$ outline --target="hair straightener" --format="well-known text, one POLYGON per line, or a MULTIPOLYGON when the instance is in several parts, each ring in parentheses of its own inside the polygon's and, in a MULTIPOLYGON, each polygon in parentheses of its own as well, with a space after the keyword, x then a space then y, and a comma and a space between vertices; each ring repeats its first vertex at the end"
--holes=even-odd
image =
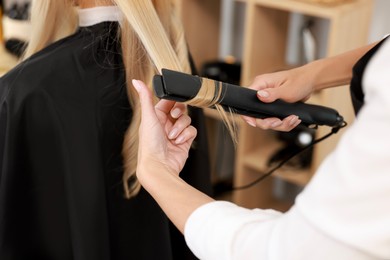
MULTIPOLYGON (((222 88, 222 94, 217 103, 225 109, 238 114, 250 116, 257 118, 277 117, 282 119, 290 115, 296 115, 302 120, 301 125, 313 128, 322 125, 328 126, 332 128, 331 132, 313 141, 309 144, 285 158, 267 172, 261 175, 253 181, 245 185, 231 188, 230 190, 239 190, 246 189, 255 185, 269 176, 292 158, 334 134, 347 125, 342 116, 334 109, 322 106, 303 103, 303 102, 290 103, 279 100, 269 103, 261 102, 257 97, 257 91, 239 86, 214 80, 214 84, 216 88, 222 88)), ((202 85, 203 79, 204 78, 166 69, 162 69, 162 75, 155 75, 153 79, 153 86, 156 96, 162 99, 166 99, 180 102, 184 102, 190 100, 196 96, 202 85)))
MULTIPOLYGON (((218 81, 214 81, 216 87, 222 87, 222 95, 218 103, 226 110, 230 109, 234 113, 259 118, 276 117, 282 119, 290 115, 297 115, 301 120, 304 125, 312 127, 320 125, 324 125, 336 128, 341 128, 345 123, 342 116, 334 109, 318 105, 308 104, 302 102, 290 103, 281 100, 277 100, 271 103, 265 103, 260 101, 257 97, 256 91, 243 87, 218 81)), ((203 78, 201 77, 166 69, 162 69, 162 75, 155 75, 153 79, 153 86, 156 96, 162 99, 166 99, 181 102, 187 101, 195 97, 201 87, 203 78)))

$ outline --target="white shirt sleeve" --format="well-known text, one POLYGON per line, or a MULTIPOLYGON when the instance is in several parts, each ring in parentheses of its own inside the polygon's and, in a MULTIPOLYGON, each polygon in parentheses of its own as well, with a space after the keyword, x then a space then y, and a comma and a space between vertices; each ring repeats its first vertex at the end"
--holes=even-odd
POLYGON ((196 256, 202 259, 313 259, 390 259, 390 42, 386 41, 369 63, 364 76, 363 82, 366 99, 366 103, 355 122, 343 136, 337 148, 324 162, 304 191, 297 198, 296 205, 288 213, 282 214, 272 210, 252 210, 241 208, 229 202, 211 202, 197 209, 189 218, 185 227, 185 235, 187 243, 196 256))
POLYGON ((326 160, 317 172, 313 179, 298 198, 296 204, 305 217, 313 224, 331 236, 361 250, 377 256, 382 259, 390 259, 390 42, 388 39, 381 47, 368 64, 363 77, 363 83, 365 95, 365 103, 354 123, 341 139, 336 149, 326 160))
POLYGON ((199 208, 191 215, 186 224, 185 229, 185 238, 190 248, 199 259, 232 259, 233 255, 244 257, 241 259, 251 259, 249 258, 244 258, 246 252, 253 255, 253 251, 259 247, 252 247, 252 241, 261 241, 261 237, 267 238, 272 229, 274 220, 283 214, 273 210, 262 210, 258 209, 252 210, 241 208, 232 203, 220 201, 209 203, 199 208), (240 240, 234 239, 248 226, 256 225, 260 223, 264 223, 258 226, 261 230, 257 236, 253 237, 249 235, 240 240))
POLYGON ((319 260, 338 259, 347 259, 360 260, 373 259, 372 257, 333 238, 311 225, 295 207, 285 214, 271 210, 262 210, 258 209, 252 210, 246 209, 229 202, 218 201, 206 204, 196 210, 187 221, 185 228, 185 236, 187 244, 195 255, 201 260, 229 260, 233 259, 242 260, 270 259, 289 260, 315 259, 319 260))

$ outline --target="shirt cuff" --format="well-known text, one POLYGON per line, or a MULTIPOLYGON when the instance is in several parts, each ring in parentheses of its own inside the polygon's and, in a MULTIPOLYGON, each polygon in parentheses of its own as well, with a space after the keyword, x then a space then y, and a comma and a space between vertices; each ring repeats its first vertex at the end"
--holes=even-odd
POLYGON ((231 256, 235 254, 232 251, 234 247, 235 238, 242 227, 248 223, 255 221, 263 221, 273 219, 280 216, 282 213, 272 210, 261 210, 257 209, 253 210, 243 208, 229 202, 223 201, 214 201, 206 204, 198 208, 191 214, 186 223, 184 233, 187 244, 194 254, 200 259, 231 259, 231 256))

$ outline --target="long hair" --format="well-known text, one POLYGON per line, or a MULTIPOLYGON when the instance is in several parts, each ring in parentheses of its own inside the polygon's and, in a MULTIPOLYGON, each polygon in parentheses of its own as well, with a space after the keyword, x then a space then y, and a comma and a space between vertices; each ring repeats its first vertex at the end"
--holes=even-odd
POLYGON ((72 1, 68 0, 33 0, 31 10, 31 36, 23 58, 25 59, 42 49, 53 42, 71 34, 76 30, 77 24, 77 13, 72 1))
MULTIPOLYGON (((123 61, 125 66, 128 97, 133 113, 130 125, 125 134, 122 153, 124 169, 123 179, 125 196, 129 198, 137 194, 140 188, 140 184, 135 177, 137 162, 138 140, 138 130, 140 122, 140 109, 138 96, 131 85, 131 79, 135 78, 144 81, 150 86, 153 74, 161 72, 162 67, 189 73, 190 69, 186 44, 182 27, 175 11, 174 1, 170 0, 111 0, 121 10, 124 19, 119 22, 123 56, 123 61)), ((25 52, 24 59, 39 51, 55 41, 74 33, 77 28, 77 11, 72 0, 33 0, 31 14, 32 35, 25 52)))
POLYGON ((133 118, 125 136, 123 150, 125 171, 123 176, 125 192, 128 197, 137 193, 140 188, 139 182, 133 178, 135 174, 137 160, 138 146, 138 130, 140 122, 140 109, 138 96, 133 87, 129 86, 132 78, 142 79, 147 85, 151 86, 152 75, 157 72, 161 72, 162 67, 190 73, 190 68, 188 60, 188 52, 182 27, 176 14, 172 1, 168 0, 156 0, 152 1, 138 0, 115 0, 115 2, 122 11, 125 16, 125 22, 122 26, 122 46, 126 71, 128 95, 133 109, 133 118), (134 181, 128 182, 129 179, 134 181), (131 186, 126 183, 132 184, 131 186))
MULTIPOLYGON (((190 73, 187 47, 182 26, 178 17, 174 0, 112 0, 113 4, 117 4, 123 15, 123 20, 119 22, 121 43, 126 74, 127 90, 129 100, 133 113, 130 125, 126 132, 122 150, 124 170, 123 179, 125 194, 127 198, 135 196, 141 187, 135 176, 137 164, 138 140, 138 131, 141 113, 137 94, 131 84, 132 79, 140 79, 151 87, 152 76, 165 68, 190 73)), ((24 58, 27 58, 57 40, 75 32, 77 25, 77 12, 72 0, 33 0, 31 15, 32 30, 31 37, 24 58)))

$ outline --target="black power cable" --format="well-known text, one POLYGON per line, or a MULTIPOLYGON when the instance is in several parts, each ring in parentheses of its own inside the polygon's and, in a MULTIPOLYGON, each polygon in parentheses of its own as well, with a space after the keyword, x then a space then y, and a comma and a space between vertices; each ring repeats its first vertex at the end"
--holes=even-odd
POLYGON ((340 129, 345 127, 346 125, 347 127, 347 123, 344 121, 341 125, 336 127, 332 128, 331 132, 322 137, 315 140, 311 143, 289 156, 285 159, 280 162, 276 166, 269 170, 269 171, 250 183, 246 184, 242 186, 233 187, 226 191, 235 191, 240 190, 247 189, 254 186, 262 181, 271 175, 277 170, 294 157, 318 143, 326 139, 332 135, 337 133, 340 129))

